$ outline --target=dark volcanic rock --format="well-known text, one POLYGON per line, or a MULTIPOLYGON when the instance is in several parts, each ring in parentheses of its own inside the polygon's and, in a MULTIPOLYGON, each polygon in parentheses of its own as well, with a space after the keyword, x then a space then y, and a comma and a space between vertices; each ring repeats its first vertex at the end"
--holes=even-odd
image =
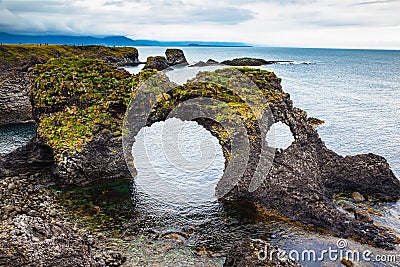
POLYGON ((36 139, 34 139, 24 146, 10 153, 0 157, 0 176, 10 176, 17 175, 21 173, 37 173, 41 174, 40 177, 46 179, 52 175, 53 171, 54 161, 53 152, 51 148, 43 144, 36 139))
POLYGON ((155 69, 159 71, 169 68, 169 64, 167 62, 166 58, 162 56, 150 56, 152 57, 148 57, 147 60, 146 64, 143 69, 155 69))
POLYGON ((234 246, 228 254, 225 262, 223 266, 226 267, 240 267, 244 266, 253 267, 269 266, 280 267, 301 267, 301 265, 290 259, 286 256, 281 256, 280 252, 283 252, 280 248, 271 245, 261 240, 252 240, 248 239, 237 243, 234 246))
POLYGON ((267 61, 263 59, 251 58, 236 58, 238 59, 228 60, 222 61, 221 63, 226 65, 233 66, 259 66, 267 64, 272 64, 267 61))
POLYGON ((131 175, 125 163, 124 156, 122 150, 122 143, 120 138, 114 136, 112 132, 104 130, 96 136, 91 142, 87 144, 82 152, 74 154, 65 153, 62 157, 61 161, 54 166, 54 174, 60 178, 59 183, 76 184, 84 185, 94 181, 92 180, 107 178, 107 179, 122 178, 130 179, 131 175))
POLYGON ((187 64, 187 61, 183 52, 181 49, 167 49, 165 53, 167 62, 170 66, 183 64, 187 64))
POLYGON ((231 66, 258 66, 270 64, 283 63, 290 63, 293 61, 269 61, 262 59, 254 58, 250 58, 244 57, 246 58, 238 58, 231 60, 227 60, 220 62, 223 64, 231 66))
MULTIPOLYGON (((288 218, 319 228, 327 229, 331 234, 342 237, 351 238, 385 248, 394 248, 394 244, 398 243, 399 239, 391 234, 384 228, 367 223, 368 219, 356 220, 344 212, 340 212, 336 207, 333 198, 334 194, 341 192, 351 192, 357 191, 366 196, 373 196, 382 200, 396 200, 400 198, 400 182, 395 176, 384 158, 373 154, 343 157, 328 149, 319 137, 317 132, 310 123, 305 112, 293 106, 289 94, 283 92, 279 78, 271 73, 244 68, 239 70, 250 77, 259 89, 269 91, 268 99, 273 119, 270 123, 281 122, 289 126, 295 140, 286 150, 276 150, 271 167, 265 163, 269 155, 260 153, 261 140, 260 133, 255 130, 259 127, 268 127, 268 125, 247 126, 247 132, 253 137, 250 146, 250 158, 243 175, 228 194, 223 197, 229 200, 244 200, 259 203, 268 210, 274 210, 288 218), (254 190, 249 190, 256 168, 259 168, 260 179, 260 186, 254 190), (376 233, 372 237, 371 232, 376 233)), ((218 95, 219 87, 190 82, 180 89, 185 92, 185 100, 193 98, 218 95)), ((213 72, 222 74, 211 76, 206 72, 200 72, 195 80, 227 81, 223 72, 229 72, 229 68, 213 72)), ((220 126, 211 120, 205 119, 195 119, 198 123, 202 125, 218 138, 222 135, 218 130, 220 126)), ((157 106, 159 110, 150 122, 163 121, 168 113, 161 110, 166 105, 162 102, 157 106)), ((172 90, 168 99, 169 105, 168 110, 174 110, 171 99, 182 98, 172 90)), ((229 142, 223 140, 223 152, 230 151, 229 142)), ((224 100, 223 95, 218 100, 224 100)), ((236 84, 237 80, 229 83, 236 84)), ((217 186, 217 193, 221 189, 217 186)), ((180 105, 178 100, 175 105, 180 105)), ((181 119, 188 120, 183 116, 181 119)))
POLYGON ((93 262, 89 245, 82 235, 61 223, 51 223, 39 217, 34 217, 26 215, 19 215, 11 221, 9 226, 11 230, 0 233, 0 266, 92 266, 93 262))
POLYGON ((135 52, 131 52, 126 54, 121 57, 108 56, 106 55, 102 57, 99 57, 99 59, 101 59, 105 61, 107 63, 111 63, 116 64, 119 66, 135 66, 141 63, 139 60, 139 57, 137 49, 135 52))
POLYGON ((33 122, 32 107, 30 100, 30 93, 28 88, 29 82, 27 78, 25 73, 17 71, 8 71, 10 72, 0 73, 0 125, 5 124, 20 123, 33 122))
POLYGON ((50 180, 45 178, 39 173, 23 173, 10 177, 0 176, 0 249, 0 266, 71 266, 104 266, 104 262, 110 263, 106 266, 120 266, 126 259, 119 251, 107 249, 108 245, 101 243, 99 239, 89 238, 83 230, 78 228, 76 224, 70 221, 68 217, 64 217, 66 211, 62 206, 58 205, 54 191, 48 189, 50 180))
POLYGON ((203 61, 200 61, 196 63, 189 66, 190 67, 202 67, 209 66, 209 64, 203 61))
POLYGON ((206 63, 211 65, 214 64, 219 64, 219 62, 212 59, 208 59, 206 63))
POLYGON ((203 67, 210 66, 221 65, 220 63, 214 60, 210 59, 208 59, 207 62, 200 61, 196 63, 189 66, 190 67, 203 67))

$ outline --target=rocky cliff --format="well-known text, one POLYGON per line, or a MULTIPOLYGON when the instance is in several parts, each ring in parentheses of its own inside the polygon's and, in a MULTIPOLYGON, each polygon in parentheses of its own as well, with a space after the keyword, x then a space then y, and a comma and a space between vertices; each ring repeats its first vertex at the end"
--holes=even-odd
POLYGON ((167 49, 165 53, 166 55, 167 63, 172 66, 172 65, 176 65, 187 64, 187 61, 183 52, 181 49, 167 49))
POLYGON ((138 52, 135 48, 92 46, 75 46, 53 45, 0 45, 0 124, 21 123, 29 122, 33 120, 32 111, 32 106, 30 102, 30 96, 28 70, 38 64, 43 64, 52 58, 67 57, 96 58, 119 66, 130 65, 136 65, 139 63, 138 52))

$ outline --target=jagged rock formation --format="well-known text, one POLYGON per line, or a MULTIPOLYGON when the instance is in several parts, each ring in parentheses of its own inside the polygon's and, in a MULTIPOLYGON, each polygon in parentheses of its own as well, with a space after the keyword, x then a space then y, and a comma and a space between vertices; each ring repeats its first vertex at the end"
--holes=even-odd
POLYGON ((187 64, 187 61, 183 52, 181 49, 167 49, 165 53, 167 62, 170 66, 176 65, 187 64))
POLYGON ((3 231, 0 235, 0 266, 91 266, 94 262, 91 258, 91 253, 89 245, 83 236, 60 222, 56 223, 47 222, 39 217, 34 217, 26 215, 18 215, 13 219, 8 227, 13 230, 3 231))
POLYGON ((250 58, 244 57, 246 58, 238 58, 231 60, 226 60, 221 62, 222 64, 232 66, 258 66, 270 64, 283 63, 283 62, 287 63, 291 63, 291 61, 269 61, 262 59, 254 58, 250 58))
POLYGON ((201 67, 212 66, 221 65, 220 63, 212 59, 208 59, 206 62, 200 61, 196 63, 189 66, 190 67, 201 67))
POLYGON ((18 170, 22 173, 6 177, 1 176, 0 191, 0 266, 7 266, 11 267, 24 266, 102 266, 106 263, 110 266, 120 266, 126 259, 120 252, 108 249, 95 239, 89 237, 78 227, 66 219, 63 215, 66 211, 62 206, 58 205, 53 191, 48 189, 50 179, 44 177, 34 169, 29 172, 23 172, 24 168, 18 170))
POLYGON ((152 57, 148 57, 145 65, 143 69, 154 69, 160 71, 170 68, 166 58, 162 56, 150 56, 152 57))

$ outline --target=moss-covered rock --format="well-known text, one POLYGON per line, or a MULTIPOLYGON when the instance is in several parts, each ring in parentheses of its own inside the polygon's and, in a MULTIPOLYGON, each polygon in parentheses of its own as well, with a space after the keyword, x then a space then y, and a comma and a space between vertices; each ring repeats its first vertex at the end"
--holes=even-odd
POLYGON ((162 56, 152 56, 148 57, 145 65, 143 69, 154 69, 160 71, 169 68, 169 65, 166 58, 162 56))
POLYGON ((131 75, 124 70, 96 59, 84 59, 75 57, 53 59, 45 64, 37 65, 33 71, 33 94, 34 112, 38 125, 38 139, 52 148, 57 164, 57 174, 67 181, 75 182, 79 180, 85 183, 97 178, 129 175, 121 169, 124 161, 121 150, 121 124, 127 106, 140 80, 154 72, 150 71, 145 71, 137 75, 131 75))
POLYGON ((0 48, 0 69, 7 69, 11 68, 26 69, 39 63, 43 63, 52 58, 65 57, 72 57, 76 56, 86 58, 99 59, 109 63, 114 63, 118 65, 135 65, 139 64, 138 53, 138 49, 131 47, 109 47, 92 45, 88 46, 49 45, 2 45, 0 48))
POLYGON ((22 123, 32 121, 33 117, 31 104, 29 100, 30 93, 29 88, 30 79, 28 74, 28 70, 38 64, 43 64, 52 58, 67 57, 73 57, 97 59, 120 66, 125 65, 137 65, 139 62, 137 49, 132 47, 115 47, 93 46, 77 46, 55 45, 0 45, 0 124, 17 123, 22 123))

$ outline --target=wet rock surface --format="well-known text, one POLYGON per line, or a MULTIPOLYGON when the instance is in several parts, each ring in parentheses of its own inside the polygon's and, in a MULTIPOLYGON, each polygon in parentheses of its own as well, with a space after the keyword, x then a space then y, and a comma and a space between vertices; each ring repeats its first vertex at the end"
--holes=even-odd
POLYGON ((225 262, 223 266, 226 267, 239 267, 243 266, 254 267, 268 266, 283 267, 300 267, 303 266, 290 259, 286 256, 280 256, 279 252, 281 251, 277 246, 273 246, 262 240, 255 240, 249 239, 238 243, 232 248, 231 253, 228 254, 225 262))
POLYGON ((89 238, 84 229, 74 224, 66 215, 66 210, 58 204, 53 190, 47 189, 51 181, 43 178, 37 173, 26 173, 15 176, 7 177, 1 177, 0 184, 0 266, 115 266, 119 266, 125 262, 125 258, 121 252, 114 250, 107 249, 107 244, 96 239, 89 238))
POLYGON ((184 52, 180 49, 167 49, 165 53, 167 62, 170 66, 176 65, 180 65, 187 64, 187 61, 185 57, 184 52))

